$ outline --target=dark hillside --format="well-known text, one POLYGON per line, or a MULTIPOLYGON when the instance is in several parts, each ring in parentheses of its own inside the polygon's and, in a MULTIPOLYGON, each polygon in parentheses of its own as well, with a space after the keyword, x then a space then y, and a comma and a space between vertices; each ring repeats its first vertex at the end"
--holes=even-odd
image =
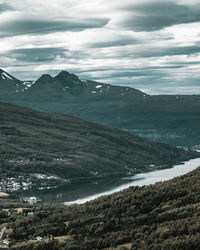
MULTIPOLYGON (((134 250, 139 249, 150 250, 154 249, 159 250, 172 249, 195 250, 200 249, 200 167, 194 171, 183 176, 175 178, 173 180, 142 187, 131 187, 123 191, 80 205, 75 205, 67 207, 61 206, 44 205, 32 207, 32 216, 28 216, 25 208, 22 214, 8 216, 5 220, 9 221, 10 234, 8 236, 12 243, 11 249, 72 249, 76 250, 105 249, 125 250, 130 249, 134 250), (33 243, 32 239, 39 235, 46 238, 49 234, 54 236, 54 240, 46 240, 46 242, 33 243)), ((5 219, 7 214, 4 214, 5 219)))
POLYGON ((0 136, 1 174, 38 173, 53 175, 63 178, 91 178, 110 176, 123 176, 132 174, 138 172, 167 167, 181 161, 194 157, 197 153, 186 152, 165 144, 155 143, 123 131, 100 125, 69 116, 55 113, 43 113, 26 108, 4 103, 0 103, 0 136))
POLYGON ((171 95, 148 95, 139 90, 130 87, 120 86, 114 86, 88 80, 80 80, 76 75, 63 71, 54 77, 46 74, 40 77, 35 83, 30 81, 23 82, 16 79, 4 71, 0 71, 0 102, 8 102, 46 112, 54 112, 63 113, 116 128, 126 130, 134 134, 156 141, 163 142, 178 146, 183 146, 198 145, 200 136, 199 128, 200 126, 200 95, 171 95))

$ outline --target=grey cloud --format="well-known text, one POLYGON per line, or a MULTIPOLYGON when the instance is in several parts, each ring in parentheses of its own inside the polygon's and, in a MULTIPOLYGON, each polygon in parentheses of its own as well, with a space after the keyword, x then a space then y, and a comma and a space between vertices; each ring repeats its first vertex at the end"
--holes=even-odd
POLYGON ((65 59, 69 59, 78 60, 84 58, 86 58, 87 55, 83 52, 79 51, 71 51, 67 49, 64 47, 48 47, 46 48, 32 48, 18 49, 10 50, 3 54, 1 55, 8 58, 18 59, 16 60, 19 62, 28 62, 32 63, 41 62, 51 62, 57 59, 57 57, 65 59))
POLYGON ((128 6, 127 10, 130 12, 127 17, 121 22, 121 26, 127 29, 130 29, 136 31, 145 31, 147 32, 159 30, 173 25, 179 24, 183 24, 195 22, 200 22, 200 6, 198 5, 192 7, 188 6, 180 5, 175 2, 169 1, 161 1, 159 2, 155 2, 139 4, 131 6, 128 6))
POLYGON ((2 4, 4 3, 0 4, 0 13, 2 13, 6 11, 12 10, 13 8, 7 4, 2 4))
POLYGON ((121 77, 124 76, 130 77, 131 76, 138 76, 145 75, 145 74, 149 75, 148 71, 150 72, 154 71, 154 72, 159 70, 176 69, 182 68, 186 65, 178 65, 178 62, 177 65, 161 66, 154 66, 139 68, 137 69, 131 68, 124 70, 119 67, 103 67, 96 69, 77 70, 76 73, 80 74, 96 72, 102 72, 107 74, 105 77, 106 78, 117 76, 121 77), (110 75, 108 76, 107 76, 108 74, 110 75), (108 73, 106 73, 107 71, 108 73))
POLYGON ((200 46, 186 46, 182 47, 170 47, 158 49, 151 50, 150 48, 148 51, 145 51, 141 52, 140 56, 143 57, 161 57, 165 56, 182 55, 189 55, 193 54, 198 53, 200 52, 200 46))
MULTIPOLYGON (((149 69, 151 70, 145 69, 139 69, 141 70, 125 71, 119 71, 107 74, 103 74, 101 77, 97 76, 98 77, 93 76, 93 79, 97 79, 101 78, 103 81, 103 79, 122 78, 142 77, 158 77, 165 76, 167 73, 164 71, 160 70, 155 70, 149 69)), ((130 83, 130 80, 129 81, 130 83)))
POLYGON ((111 56, 114 58, 133 58, 131 59, 138 58, 158 57, 170 56, 183 55, 190 55, 200 53, 200 46, 196 45, 198 46, 192 46, 172 47, 154 47, 150 46, 145 48, 145 47, 142 46, 142 47, 139 46, 131 48, 126 48, 126 50, 123 49, 118 51, 114 54, 111 56))
POLYGON ((53 20, 33 19, 29 20, 28 18, 24 18, 22 19, 12 20, 8 21, 2 25, 1 24, 0 31, 0 37, 13 36, 27 34, 45 34, 57 32, 70 31, 81 31, 87 29, 97 28, 105 26, 108 22, 110 20, 106 19, 96 19, 72 20, 74 19, 59 21, 58 20, 52 21, 53 20))
POLYGON ((15 58, 20 61, 27 62, 39 62, 52 61, 58 56, 62 57, 66 57, 65 53, 66 53, 67 50, 66 49, 61 47, 57 48, 53 47, 50 47, 46 48, 36 48, 18 49, 12 50, 7 52, 7 55, 10 57, 15 58))
POLYGON ((177 64, 181 66, 181 65, 185 66, 190 65, 188 66, 193 65, 200 65, 200 61, 188 61, 190 62, 184 61, 179 62, 181 61, 173 61, 175 62, 170 62, 170 65, 177 65, 177 64))
POLYGON ((97 48, 112 47, 124 46, 129 45, 136 44, 140 42, 136 39, 132 38, 126 38, 122 39, 124 38, 121 39, 108 41, 106 42, 99 42, 90 44, 88 47, 93 48, 97 48))

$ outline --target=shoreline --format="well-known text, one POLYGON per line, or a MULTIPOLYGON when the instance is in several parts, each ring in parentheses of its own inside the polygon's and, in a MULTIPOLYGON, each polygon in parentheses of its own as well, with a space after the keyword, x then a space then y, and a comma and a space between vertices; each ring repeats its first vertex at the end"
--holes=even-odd
POLYGON ((136 174, 125 179, 130 180, 127 184, 121 185, 115 188, 113 188, 104 192, 99 193, 82 198, 74 200, 75 201, 64 202, 63 204, 65 205, 82 204, 100 197, 105 195, 109 195, 123 190, 131 186, 142 186, 154 184, 161 181, 165 181, 170 180, 174 178, 188 173, 194 170, 200 166, 200 157, 192 159, 191 159, 182 163, 183 164, 174 165, 174 166, 170 168, 166 168, 143 173, 136 174), (178 174, 177 175, 176 170, 178 170, 178 174), (175 171, 174 175, 173 171, 175 171), (184 169, 182 168, 185 167, 184 169), (167 171, 167 176, 166 174, 167 171))

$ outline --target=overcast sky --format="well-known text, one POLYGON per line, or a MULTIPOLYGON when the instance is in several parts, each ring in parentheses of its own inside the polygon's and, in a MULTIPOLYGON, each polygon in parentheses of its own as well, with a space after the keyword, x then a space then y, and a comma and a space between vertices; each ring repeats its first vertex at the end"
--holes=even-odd
POLYGON ((90 79, 112 84, 131 86, 140 89, 149 94, 169 94, 173 93, 188 94, 200 94, 200 0, 81 0, 8 0, 0 1, 0 67, 22 80, 33 80, 45 73, 49 73, 53 76, 61 70, 66 70, 72 73, 76 73, 81 79, 90 79))

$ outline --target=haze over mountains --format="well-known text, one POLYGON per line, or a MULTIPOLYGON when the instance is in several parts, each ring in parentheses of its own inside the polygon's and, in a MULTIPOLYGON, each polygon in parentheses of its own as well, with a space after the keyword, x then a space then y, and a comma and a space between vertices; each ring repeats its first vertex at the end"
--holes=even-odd
POLYGON ((33 108, 41 111, 66 113, 75 116, 92 121, 129 131, 144 137, 147 137, 153 140, 180 146, 199 144, 200 132, 199 133, 200 121, 200 95, 148 95, 136 89, 128 87, 115 86, 87 80, 81 80, 75 75, 64 71, 60 72, 57 76, 53 77, 47 74, 40 77, 36 82, 30 81, 21 81, 2 70, 0 72, 0 101, 9 102, 33 108))

